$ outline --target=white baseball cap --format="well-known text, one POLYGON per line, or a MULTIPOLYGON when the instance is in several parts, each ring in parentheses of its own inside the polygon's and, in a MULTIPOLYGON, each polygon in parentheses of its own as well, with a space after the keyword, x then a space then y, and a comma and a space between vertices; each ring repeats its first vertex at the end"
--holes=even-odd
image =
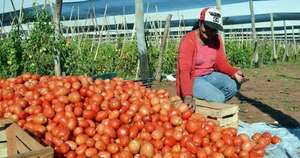
POLYGON ((205 8, 201 10, 199 19, 201 20, 199 21, 204 21, 206 25, 210 27, 211 28, 216 29, 222 31, 223 31, 223 27, 221 22, 222 18, 220 11, 214 8, 208 8, 210 7, 206 8, 205 8))

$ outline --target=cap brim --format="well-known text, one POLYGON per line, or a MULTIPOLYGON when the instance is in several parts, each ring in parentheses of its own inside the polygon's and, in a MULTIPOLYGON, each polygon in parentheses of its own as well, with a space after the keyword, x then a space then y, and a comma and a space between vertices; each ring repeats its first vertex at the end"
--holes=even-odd
POLYGON ((212 22, 206 21, 205 22, 205 23, 208 27, 219 30, 219 31, 223 31, 223 27, 220 25, 212 22))

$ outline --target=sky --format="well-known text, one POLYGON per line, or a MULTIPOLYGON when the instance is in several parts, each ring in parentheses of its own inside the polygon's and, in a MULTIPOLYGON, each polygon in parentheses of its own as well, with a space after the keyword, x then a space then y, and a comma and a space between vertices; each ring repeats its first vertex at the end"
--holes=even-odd
MULTIPOLYGON (((257 14, 263 13, 278 12, 300 12, 300 9, 299 0, 271 0, 271 2, 269 1, 254 1, 254 12, 257 14)), ((244 3, 239 3, 227 5, 222 6, 222 11, 224 15, 224 16, 241 15, 245 15, 249 14, 249 7, 248 2, 242 2, 244 3)), ((12 4, 11 6, 10 0, 0 0, 0 13, 6 12, 13 11, 12 4)), ((56 0, 24 0, 24 8, 31 7, 33 2, 36 2, 40 4, 44 4, 45 1, 54 3, 53 2, 56 0)), ((15 6, 17 10, 21 8, 22 0, 13 0, 15 6)), ((63 0, 64 4, 65 2, 69 2, 84 1, 82 0, 63 0)), ((145 4, 148 0, 143 0, 145 4)), ((170 0, 164 0, 167 1, 172 1, 170 0)), ((108 0, 104 0, 102 1, 106 1, 108 0)), ((197 7, 196 10, 198 9, 197 7)))
MULTIPOLYGON (((254 10, 255 14, 275 13, 286 12, 300 12, 300 5, 298 5, 300 0, 272 0, 266 1, 263 0, 259 1, 254 1, 254 10)), ((192 18, 197 18, 201 8, 194 8, 184 9, 175 11, 167 12, 151 13, 145 16, 145 18, 153 19, 153 16, 159 20, 164 20, 168 14, 173 14, 172 20, 177 20, 183 17, 187 19, 192 18)), ((226 5, 222 5, 222 11, 223 17, 243 15, 250 15, 249 6, 249 2, 240 2, 242 3, 237 3, 226 5)), ((6 12, 13 11, 12 4, 11 6, 10 0, 0 0, 0 13, 6 12)), ((36 2, 43 5, 45 1, 53 3, 56 0, 24 0, 24 8, 31 7, 33 2, 36 2)), ((120 23, 122 23, 122 15, 120 16, 116 16, 108 18, 109 23, 114 23, 114 19, 115 20, 120 23)), ((13 0, 15 6, 17 10, 21 8, 21 4, 22 0, 13 0)), ((286 21, 287 26, 292 25, 300 25, 300 21, 286 21)), ((250 27, 250 24, 242 24, 244 25, 224 26, 228 28, 237 27, 235 28, 244 27, 250 27)), ((134 15, 128 15, 128 18, 126 15, 127 22, 134 22, 134 15)), ((260 27, 269 26, 269 23, 257 23, 257 26, 260 27)), ((81 20, 82 23, 92 23, 92 20, 88 20, 84 19, 86 20, 81 20)), ((62 0, 65 2, 72 2, 81 1, 83 0, 62 0)), ((282 21, 279 21, 274 24, 276 26, 282 26, 282 21)), ((154 0, 144 0, 144 4, 150 1, 156 1, 154 0)), ((99 22, 103 22, 104 18, 98 18, 99 22)), ((198 1, 200 2, 205 0, 192 0, 194 1, 198 1)), ((115 1, 113 0, 102 0, 105 1, 115 1)), ((165 1, 171 1, 173 0, 163 0, 165 1)), ((185 0, 186 3, 189 0, 185 0)), ((210 0, 213 1, 215 0, 210 0)), ((69 22, 64 22, 67 23, 69 22)))

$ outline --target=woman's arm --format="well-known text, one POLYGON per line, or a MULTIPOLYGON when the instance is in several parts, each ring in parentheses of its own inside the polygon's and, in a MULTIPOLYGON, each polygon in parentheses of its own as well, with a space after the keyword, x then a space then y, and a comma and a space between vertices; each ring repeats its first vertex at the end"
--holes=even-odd
POLYGON ((179 54, 178 58, 179 62, 178 61, 179 67, 178 66, 179 70, 178 69, 180 76, 180 86, 181 92, 183 96, 192 96, 192 86, 193 86, 191 74, 192 70, 193 58, 194 50, 195 50, 194 46, 194 42, 187 36, 183 37, 180 43, 179 50, 179 54))
POLYGON ((237 69, 230 65, 230 64, 227 59, 224 51, 224 47, 222 39, 220 35, 218 35, 219 43, 219 49, 218 49, 216 61, 215 68, 217 71, 227 74, 232 77, 234 77, 234 74, 239 70, 237 69))

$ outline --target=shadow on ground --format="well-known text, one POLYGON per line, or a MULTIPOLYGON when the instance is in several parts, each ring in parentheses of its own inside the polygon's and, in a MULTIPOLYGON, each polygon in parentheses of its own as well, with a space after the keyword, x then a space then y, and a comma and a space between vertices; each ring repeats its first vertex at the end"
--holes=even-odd
POLYGON ((297 120, 290 116, 286 114, 279 110, 275 109, 268 105, 258 100, 253 99, 243 95, 244 94, 239 93, 235 96, 241 101, 245 101, 249 103, 257 108, 264 113, 268 114, 271 117, 275 120, 282 126, 289 128, 293 128, 300 127, 300 123, 297 120))
POLYGON ((292 133, 299 138, 300 138, 300 134, 296 128, 300 128, 300 124, 297 120, 290 116, 286 114, 279 110, 275 109, 268 105, 258 100, 253 99, 243 95, 244 94, 239 93, 235 96, 241 101, 247 102, 250 104, 254 106, 264 113, 267 114, 279 123, 279 125, 286 128, 292 133))

